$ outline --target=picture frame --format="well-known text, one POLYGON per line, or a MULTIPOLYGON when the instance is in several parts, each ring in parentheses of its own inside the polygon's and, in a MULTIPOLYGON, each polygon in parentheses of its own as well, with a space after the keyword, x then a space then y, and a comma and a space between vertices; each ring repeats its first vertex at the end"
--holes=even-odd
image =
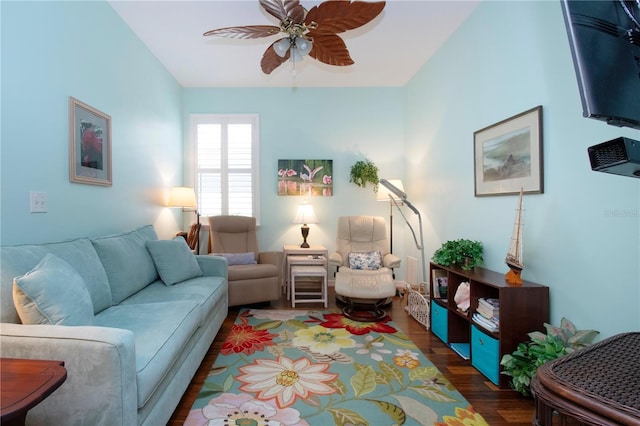
POLYGON ((446 293, 441 293, 441 288, 447 288, 448 278, 447 271, 440 269, 434 269, 432 272, 432 289, 431 294, 432 299, 446 299, 446 296, 442 297, 446 293))
POLYGON ((297 160, 293 159, 279 159, 277 168, 278 182, 278 196, 333 196, 333 160, 319 159, 301 159, 297 160))
POLYGON ((522 187, 523 193, 543 193, 543 148, 542 125, 542 106, 539 105, 526 111, 474 132, 474 169, 475 197, 519 194, 522 187))
POLYGON ((103 186, 112 186, 112 180, 111 120, 110 116, 70 96, 69 101, 69 178, 70 182, 103 186))

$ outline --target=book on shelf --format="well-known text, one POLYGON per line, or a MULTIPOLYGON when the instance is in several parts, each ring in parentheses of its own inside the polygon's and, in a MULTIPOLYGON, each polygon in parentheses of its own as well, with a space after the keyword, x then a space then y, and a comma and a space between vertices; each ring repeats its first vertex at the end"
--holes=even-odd
POLYGON ((479 298, 478 301, 478 306, 476 310, 479 313, 484 317, 488 319, 499 319, 499 299, 493 299, 479 298))
POLYGON ((491 298, 479 298, 478 301, 479 305, 483 306, 489 310, 498 310, 500 304, 499 299, 491 298))
POLYGON ((484 307, 480 305, 477 307, 476 312, 480 314, 484 317, 488 319, 492 319, 494 317, 494 313, 493 311, 489 311, 484 307))
POLYGON ((489 331, 496 332, 499 330, 499 323, 497 320, 493 319, 488 319, 477 313, 474 313, 472 319, 473 317, 473 321, 489 331))

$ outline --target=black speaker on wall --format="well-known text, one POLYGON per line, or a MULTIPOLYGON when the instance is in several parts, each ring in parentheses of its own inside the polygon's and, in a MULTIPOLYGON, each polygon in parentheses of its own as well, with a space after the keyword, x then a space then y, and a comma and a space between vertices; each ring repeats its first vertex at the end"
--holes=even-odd
POLYGON ((631 177, 640 178, 640 142, 626 137, 621 137, 592 146, 588 148, 588 154, 591 161, 591 170, 631 177))

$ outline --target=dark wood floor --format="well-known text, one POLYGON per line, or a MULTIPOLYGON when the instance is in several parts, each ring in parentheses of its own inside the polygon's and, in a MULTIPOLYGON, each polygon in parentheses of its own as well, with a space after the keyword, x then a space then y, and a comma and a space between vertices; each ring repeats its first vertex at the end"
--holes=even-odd
MULTIPOLYGON (((426 355, 486 420, 491 425, 532 425, 534 407, 533 400, 522 397, 515 391, 498 388, 471 366, 469 362, 460 358, 429 331, 406 313, 403 301, 400 297, 396 297, 388 311, 394 321, 426 355)), ((235 307, 230 309, 226 320, 168 424, 174 426, 183 424, 232 325, 240 309, 235 307)), ((272 309, 291 309, 286 297, 282 300, 261 307, 272 309)), ((304 304, 299 309, 322 309, 322 304, 304 304)), ((330 308, 335 306, 332 288, 330 288, 330 308)))

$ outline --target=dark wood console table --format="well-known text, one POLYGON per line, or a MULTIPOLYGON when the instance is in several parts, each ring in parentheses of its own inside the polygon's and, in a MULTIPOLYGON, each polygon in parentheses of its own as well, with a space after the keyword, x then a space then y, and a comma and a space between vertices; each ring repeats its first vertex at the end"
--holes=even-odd
POLYGON ((595 425, 640 425, 640 332, 619 334, 555 360, 546 363, 539 367, 531 385, 535 400, 535 424, 542 426, 552 426, 554 417, 559 417, 560 423, 564 425, 573 418, 578 424, 595 425))
POLYGON ((0 422, 4 425, 24 425, 28 410, 35 406, 47 397, 55 390, 63 384, 67 376, 63 361, 56 361, 21 359, 1 358, 0 363, 0 422))

